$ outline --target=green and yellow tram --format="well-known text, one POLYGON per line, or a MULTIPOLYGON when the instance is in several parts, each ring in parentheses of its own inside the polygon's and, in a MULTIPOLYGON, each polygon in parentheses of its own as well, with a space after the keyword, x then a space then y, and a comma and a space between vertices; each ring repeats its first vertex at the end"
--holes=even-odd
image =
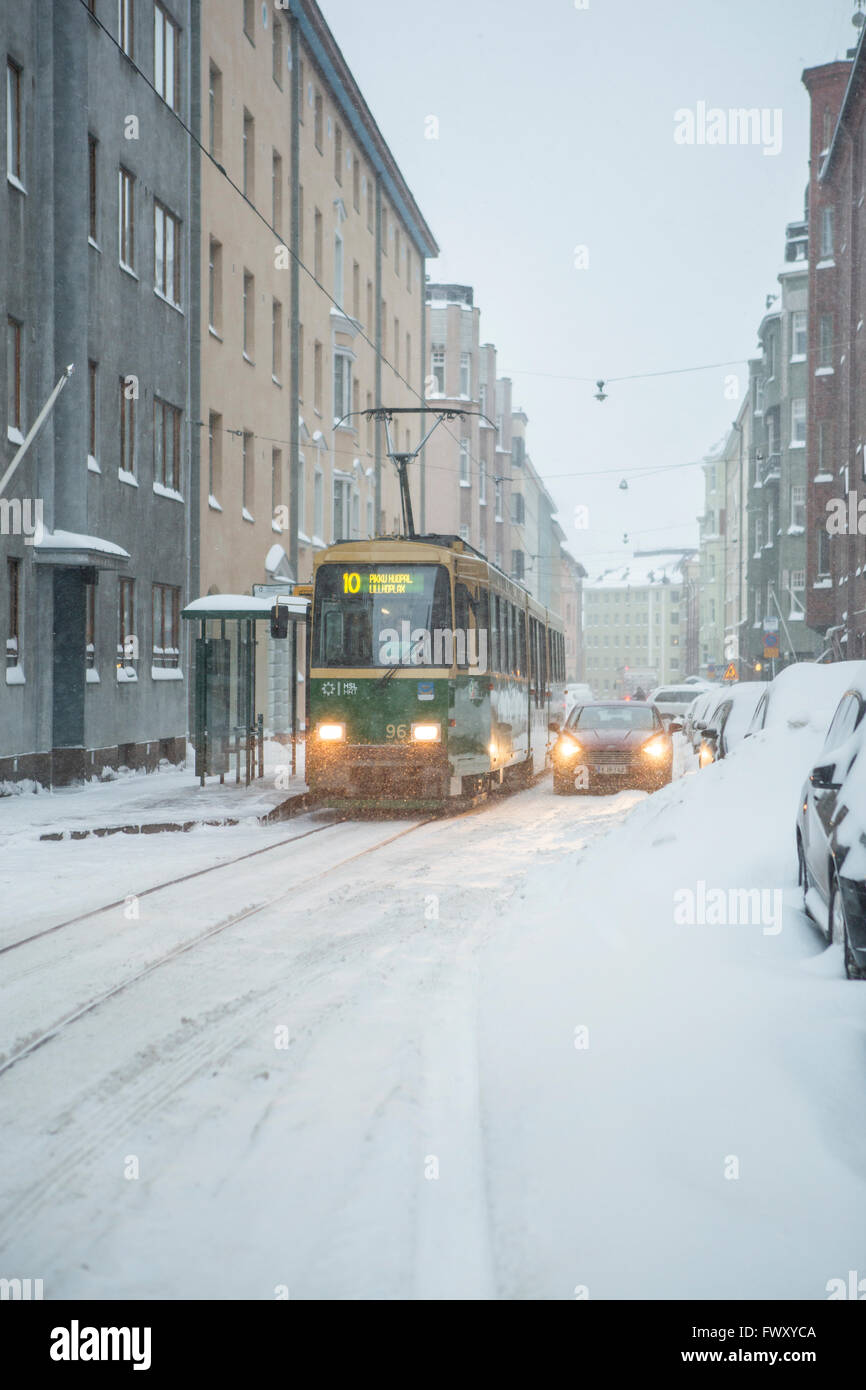
POLYGON ((560 719, 564 697, 565 649, 561 622, 468 544, 450 535, 340 542, 318 553, 315 560, 307 688, 307 781, 314 796, 325 806, 434 809, 505 783, 525 781, 548 765, 553 739, 551 725, 560 719))

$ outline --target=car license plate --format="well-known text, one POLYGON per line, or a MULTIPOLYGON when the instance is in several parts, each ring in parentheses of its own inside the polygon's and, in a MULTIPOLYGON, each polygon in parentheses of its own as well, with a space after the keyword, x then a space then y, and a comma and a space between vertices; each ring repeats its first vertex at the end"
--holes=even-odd
POLYGON ((621 763, 606 763, 597 765, 596 772, 600 775, 605 775, 614 776, 623 774, 626 770, 626 765, 621 763))

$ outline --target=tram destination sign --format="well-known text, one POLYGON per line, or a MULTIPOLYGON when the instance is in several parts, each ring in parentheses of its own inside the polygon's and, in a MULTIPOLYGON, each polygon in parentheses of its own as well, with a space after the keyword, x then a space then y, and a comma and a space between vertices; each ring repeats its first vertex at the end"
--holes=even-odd
POLYGON ((342 582, 343 593, 349 595, 400 595, 410 593, 423 593, 425 588, 424 574, 418 571, 406 570, 354 570, 348 569, 343 571, 342 582))

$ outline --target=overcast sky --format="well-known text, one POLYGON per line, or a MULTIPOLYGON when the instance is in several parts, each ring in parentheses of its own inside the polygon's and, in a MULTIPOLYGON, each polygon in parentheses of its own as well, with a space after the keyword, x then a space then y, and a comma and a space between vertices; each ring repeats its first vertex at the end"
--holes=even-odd
POLYGON ((856 0, 619 0, 536 0, 443 0, 421 7, 398 0, 320 0, 324 14, 442 250, 428 268, 432 279, 471 284, 482 313, 482 340, 497 344, 500 373, 514 380, 514 401, 529 414, 529 452, 555 498, 569 546, 593 574, 634 548, 695 544, 702 501, 701 469, 683 468, 617 488, 624 469, 692 463, 717 442, 737 413, 738 403, 726 398, 726 377, 738 372, 741 390, 767 293, 777 291, 786 223, 801 217, 807 176, 808 104, 802 69, 841 57, 857 38, 850 21, 856 0), (761 145, 687 145, 675 142, 675 112, 696 111, 702 101, 707 108, 781 110, 781 151, 766 156, 761 145), (596 403, 591 384, 556 377, 612 377, 731 361, 737 366, 611 386, 606 403, 596 403), (589 507, 589 530, 575 529, 574 511, 581 504, 589 507), (426 118, 438 117, 439 139, 425 139, 426 118), (601 477, 574 476, 601 469, 601 477))

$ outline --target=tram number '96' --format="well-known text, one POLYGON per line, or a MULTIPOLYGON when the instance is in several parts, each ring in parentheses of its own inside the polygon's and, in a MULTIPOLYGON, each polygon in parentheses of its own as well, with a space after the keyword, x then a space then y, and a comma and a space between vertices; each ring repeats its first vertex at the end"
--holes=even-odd
POLYGON ((391 723, 386 726, 386 738, 390 739, 407 740, 409 733, 409 727, 405 724, 396 724, 391 723))

